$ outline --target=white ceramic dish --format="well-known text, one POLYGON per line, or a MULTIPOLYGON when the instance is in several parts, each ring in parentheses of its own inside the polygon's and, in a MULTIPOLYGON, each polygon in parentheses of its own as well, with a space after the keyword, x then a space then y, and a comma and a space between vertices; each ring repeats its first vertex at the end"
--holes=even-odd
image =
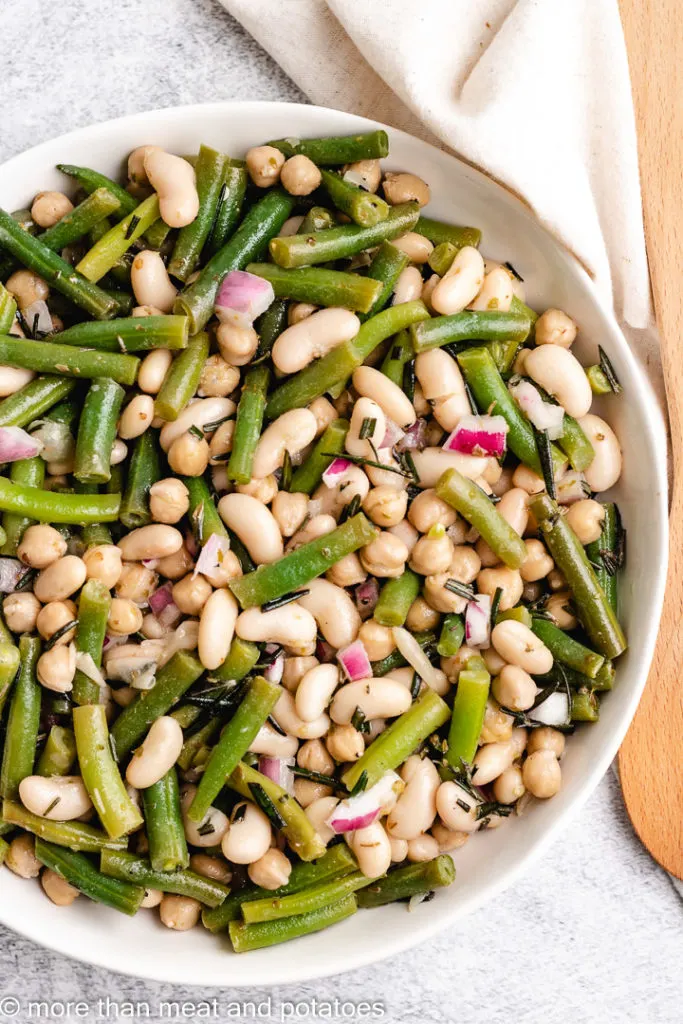
MULTIPOLYGON (((609 401, 609 418, 620 437, 626 453, 624 474, 615 492, 629 534, 628 562, 620 588, 622 614, 631 649, 619 663, 617 688, 604 699, 599 724, 579 729, 568 745, 563 765, 563 789, 555 799, 534 806, 523 818, 512 818, 501 829, 479 835, 454 855, 458 874, 455 885, 409 915, 404 904, 361 913, 330 930, 284 945, 236 957, 226 941, 200 929, 178 934, 161 927, 155 914, 142 912, 133 920, 82 899, 66 910, 54 907, 37 886, 2 871, 0 921, 37 942, 84 961, 129 974, 170 982, 200 985, 243 986, 303 981, 357 968, 406 949, 438 932, 467 912, 480 908, 542 853, 595 788, 616 753, 638 703, 652 655, 663 598, 667 552, 666 445, 663 423, 652 390, 629 350, 611 311, 601 305, 584 270, 537 222, 525 205, 480 173, 444 153, 401 132, 388 129, 392 142, 388 168, 412 170, 430 182, 433 198, 428 214, 450 221, 475 225, 483 230, 482 252, 493 258, 512 261, 527 282, 529 304, 540 309, 553 305, 568 311, 582 327, 576 349, 584 362, 595 361, 598 342, 608 351, 625 390, 622 399, 609 401)), ((250 146, 274 137, 334 135, 366 131, 380 125, 341 112, 294 104, 253 102, 192 106, 139 114, 80 130, 36 147, 0 167, 0 204, 9 210, 26 205, 36 191, 68 184, 54 168, 58 161, 91 166, 116 177, 121 173, 127 153, 140 144, 156 143, 176 152, 193 152, 202 141, 239 157, 250 146)))

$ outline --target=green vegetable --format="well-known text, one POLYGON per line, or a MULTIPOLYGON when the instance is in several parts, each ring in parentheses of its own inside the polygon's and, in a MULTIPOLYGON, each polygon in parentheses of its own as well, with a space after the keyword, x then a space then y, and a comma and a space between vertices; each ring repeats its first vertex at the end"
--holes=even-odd
MULTIPOLYGON (((42 488, 46 471, 46 463, 39 455, 32 458, 19 460, 11 464, 10 473, 10 482, 29 488, 42 488)), ((5 539, 1 549, 3 555, 10 556, 15 556, 19 544, 26 529, 36 521, 32 517, 5 512, 2 518, 2 526, 5 532, 5 539)))
POLYGON ((135 382, 140 360, 133 356, 72 347, 42 340, 37 341, 6 335, 0 337, 0 360, 2 364, 31 370, 41 373, 48 373, 54 369, 65 376, 88 378, 108 377, 122 384, 131 385, 135 382))
MULTIPOLYGON (((86 580, 81 590, 78 602, 78 623, 75 640, 76 650, 90 655, 97 669, 101 667, 103 645, 106 632, 108 616, 111 604, 111 595, 107 586, 100 580, 93 578, 86 580)), ((102 695, 101 687, 81 671, 77 669, 74 679, 72 697, 77 705, 98 705, 102 695)))
POLYGON ((145 888, 107 877, 97 870, 86 856, 80 853, 76 853, 37 838, 35 845, 35 855, 44 865, 58 874, 89 898, 131 916, 137 912, 145 895, 145 888))
POLYGON ((36 767, 36 774, 44 777, 69 775, 76 760, 77 755, 75 738, 73 730, 59 725, 55 725, 51 728, 36 767))
POLYGON ((102 187, 97 189, 55 224, 37 236, 40 242, 54 251, 58 252, 82 238, 97 224, 110 214, 114 213, 122 207, 119 200, 109 188, 102 187))
POLYGON ((235 637, 232 642, 229 653, 221 666, 209 674, 209 679, 213 682, 220 682, 239 681, 249 674, 258 661, 260 655, 259 648, 251 642, 235 637))
POLYGON ((370 884, 371 879, 358 871, 336 879, 331 880, 286 896, 273 896, 246 902, 242 905, 243 920, 248 924, 256 924, 261 922, 278 920, 316 911, 326 907, 370 884))
POLYGON ((146 351, 157 348, 176 350, 186 348, 188 343, 188 317, 167 315, 150 316, 130 317, 100 322, 94 321, 77 324, 59 333, 59 344, 91 348, 101 351, 119 353, 146 351))
POLYGON ((344 442, 349 429, 349 422, 344 419, 336 419, 331 422, 317 441, 306 459, 293 473, 289 492, 297 492, 311 494, 320 483, 325 469, 331 464, 336 454, 344 453, 344 442))
POLYGON ((415 895, 426 894, 437 888, 446 887, 452 884, 455 879, 455 869, 452 858, 447 855, 441 855, 426 863, 417 863, 393 869, 383 878, 372 882, 358 894, 358 906, 366 908, 378 907, 399 900, 406 900, 415 895))
POLYGON ((339 173, 323 170, 321 174, 323 187, 327 192, 335 207, 341 212, 346 215, 355 223, 363 227, 371 227, 387 219, 390 209, 389 204, 380 197, 346 180, 339 173))
POLYGON ((219 195, 215 218, 205 247, 204 254, 207 258, 213 257, 226 243, 238 223, 246 191, 248 180, 247 172, 245 166, 238 166, 233 162, 228 162, 224 168, 223 179, 219 195))
POLYGON ((589 560, 595 569, 596 577, 612 608, 617 613, 617 593, 618 571, 621 559, 619 548, 619 540, 621 533, 618 508, 614 503, 606 503, 604 507, 605 517, 603 521, 600 539, 586 546, 586 553, 589 560))
POLYGON ((189 512, 189 518, 198 540, 203 546, 212 534, 216 533, 223 537, 229 536, 217 510, 205 479, 201 477, 181 477, 182 481, 188 489, 190 503, 189 512))
POLYGON ((12 695, 6 729, 0 777, 0 795, 7 800, 17 798, 20 782, 33 772, 39 726, 42 689, 36 678, 36 665, 41 652, 41 643, 39 638, 24 634, 19 640, 20 668, 12 695))
POLYGON ((13 325, 17 309, 17 304, 12 295, 7 290, 3 284, 0 284, 0 334, 8 334, 13 325))
POLYGON ((302 915, 250 925, 231 921, 228 927, 234 951, 238 953, 266 947, 285 942, 297 937, 319 931, 341 921, 355 913, 357 908, 355 897, 350 895, 336 903, 302 915))
POLYGON ((189 866, 189 853, 185 836, 180 800, 179 786, 176 769, 174 765, 159 781, 142 790, 142 799, 151 866, 154 871, 163 872, 176 872, 189 866))
POLYGON ((592 690, 583 690, 572 693, 571 698, 570 716, 572 721, 589 722, 595 722, 599 720, 599 709, 600 707, 598 695, 592 690))
POLYGON ((135 440, 129 465, 125 489, 121 502, 120 521, 131 530, 151 523, 150 501, 149 497, 150 489, 161 477, 158 437, 156 430, 149 428, 135 440))
POLYGON ((3 638, 0 642, 0 714, 2 713, 13 683, 16 677, 20 661, 20 654, 18 648, 8 639, 3 638))
POLYGON ((40 417, 72 392, 76 385, 76 381, 64 377, 42 376, 34 379, 12 395, 0 402, 0 426, 26 426, 40 417))
POLYGON ((406 569, 401 576, 387 581, 381 590, 378 601, 373 614, 374 619, 382 625, 388 627, 403 626, 411 606, 419 595, 422 581, 419 576, 410 569, 406 569))
POLYGON ((73 709, 73 721, 80 771, 83 781, 100 820, 110 837, 116 839, 133 831, 143 825, 143 819, 128 794, 111 751, 109 733, 104 705, 88 704, 73 709))
POLYGON ((367 313, 372 309, 382 290, 381 284, 369 277, 362 277, 357 274, 311 267, 285 269, 270 263, 252 263, 247 266, 247 271, 270 282, 273 287, 276 297, 310 303, 317 306, 340 306, 351 310, 367 313))
POLYGON ((262 364, 250 368, 245 376, 236 415, 236 420, 231 453, 227 471, 228 478, 240 484, 247 484, 251 480, 254 456, 261 433, 266 403, 266 399, 270 377, 270 369, 262 364))
POLYGON ((448 224, 420 215, 415 230, 426 237, 434 244, 450 243, 458 249, 468 246, 478 247, 481 239, 481 233, 479 229, 448 224))
POLYGON ((512 569, 518 569, 527 556, 526 546, 522 538, 507 522, 478 485, 461 474, 458 470, 451 468, 440 477, 436 485, 436 492, 438 496, 462 515, 479 533, 499 559, 512 569))
POLYGON ((74 477, 84 483, 102 483, 110 479, 111 473, 110 465, 112 448, 116 437, 117 422, 125 394, 124 389, 112 379, 95 377, 87 393, 79 426, 74 463, 74 477))
POLYGON ((57 169, 63 173, 75 179, 80 187, 89 195, 93 194, 97 189, 104 189, 115 197, 119 201, 121 216, 134 212, 137 205, 136 199, 119 184, 103 174, 89 168, 66 164, 58 164, 57 169))
POLYGON ((447 758, 448 762, 455 770, 472 764, 477 748, 482 728, 491 679, 484 662, 480 657, 471 657, 459 675, 449 732, 447 758))
POLYGON ((536 636, 540 639, 551 652, 554 659, 592 679, 596 678, 605 661, 604 657, 591 650, 564 632, 548 620, 540 618, 533 618, 531 627, 536 636))
POLYGON ((218 907, 224 901, 230 890, 227 886, 189 870, 169 872, 154 870, 147 860, 126 852, 104 850, 101 855, 100 864, 101 872, 108 877, 141 886, 192 898, 209 907, 218 907))
POLYGON ((581 472, 587 469, 592 462, 595 455, 595 451, 590 441, 578 422, 573 418, 565 414, 563 422, 563 432, 556 444, 566 455, 573 470, 581 472))
POLYGON ((77 265, 76 270, 91 282, 97 282, 105 275, 133 244, 159 217, 159 197, 154 193, 137 206, 134 210, 115 225, 94 244, 77 265))
POLYGON ((227 158, 222 154, 206 146, 201 146, 195 166, 196 184, 199 200, 199 211, 195 219, 179 231, 168 268, 169 274, 185 283, 195 269, 202 250, 208 238, 215 220, 224 180, 227 158))
POLYGON ((191 338, 186 349, 178 354, 169 368, 155 401, 155 414, 167 421, 175 420, 196 392, 204 365, 209 355, 209 339, 206 333, 202 332, 191 338))
POLYGON ((428 263, 431 269, 442 278, 450 268, 459 249, 451 242, 446 241, 438 244, 431 253, 428 259, 428 263))
POLYGON ((507 342, 512 341, 519 344, 527 338, 529 331, 529 319, 522 314, 487 311, 465 311, 452 315, 435 317, 411 328, 411 333, 415 354, 449 344, 464 342, 507 342))
POLYGON ((405 269, 409 262, 408 257, 390 242, 384 241, 378 248, 367 271, 368 278, 381 282, 381 291, 371 308, 360 316, 361 322, 365 322, 386 307, 390 300, 401 272, 405 269))
POLYGON ((80 524, 115 521, 118 517, 120 498, 119 494, 95 495, 86 495, 52 492, 15 484, 0 476, 0 510, 12 512, 18 515, 27 516, 42 522, 80 524))
POLYGON ((315 163, 321 165, 341 165, 368 159, 381 159, 387 157, 389 150, 388 136, 384 130, 379 129, 368 133, 348 136, 308 139, 301 140, 288 138, 273 141, 267 144, 280 150, 288 158, 295 155, 305 155, 315 163))
POLYGON ((455 655, 462 645, 464 638, 464 621, 462 616, 457 614, 448 614, 444 618, 439 639, 437 646, 437 651, 440 656, 446 658, 455 655))
POLYGON ((4 822, 18 826, 44 840, 77 851, 96 853, 103 849, 125 849, 127 842, 126 838, 112 839, 105 833, 91 826, 77 821, 63 822, 48 819, 33 814, 18 803, 5 799, 2 806, 2 818, 4 822))

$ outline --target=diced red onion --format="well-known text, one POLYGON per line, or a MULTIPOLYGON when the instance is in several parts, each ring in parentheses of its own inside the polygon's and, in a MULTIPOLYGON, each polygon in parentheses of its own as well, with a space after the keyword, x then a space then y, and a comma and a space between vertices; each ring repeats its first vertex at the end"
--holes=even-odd
POLYGON ((394 796, 403 790, 404 784, 396 772, 390 770, 385 773, 376 784, 366 790, 339 803, 325 823, 337 834, 352 832, 370 825, 376 820, 385 806, 393 801, 394 796))
POLYGON ((150 595, 149 600, 149 606, 160 624, 166 628, 170 628, 178 622, 182 614, 173 600, 172 593, 173 583, 167 582, 150 595))
POLYGON ((29 571, 28 567, 17 559, 6 557, 0 557, 0 593, 8 594, 14 592, 20 579, 29 571))
POLYGON ((385 434, 380 448, 392 448, 400 442, 406 434, 393 420, 386 416, 385 421, 385 434))
POLYGON ((321 663, 332 663, 335 659, 335 653, 334 649, 330 644, 323 640, 319 639, 316 645, 316 656, 321 663))
POLYGON ((266 656, 273 655, 277 650, 277 654, 263 672, 264 677, 270 682, 279 684, 282 680, 284 671, 284 653, 279 649, 278 645, 272 644, 267 644, 264 651, 266 656))
POLYGON ((185 545, 189 553, 193 559, 197 557, 200 549, 194 534, 191 529, 185 530, 185 545))
POLYGON ((7 463, 34 457, 42 452, 43 444, 40 439, 29 434, 21 428, 16 426, 0 427, 0 463, 7 463))
POLYGON ((354 597, 357 608, 361 614, 371 612, 376 605, 379 597, 379 585, 375 577, 370 577, 354 589, 354 597))
POLYGON ((475 648, 486 648, 490 647, 491 615, 491 596, 484 594, 480 594, 467 603, 465 619, 465 639, 468 646, 475 648))
POLYGON ((322 475, 322 479, 326 486, 331 488, 337 485, 352 465, 350 461, 342 457, 336 457, 325 470, 322 475))
POLYGON ((556 482, 557 499, 559 504, 565 505, 569 505, 586 498, 590 496, 590 487, 588 486, 582 473, 572 470, 564 474, 562 478, 556 482))
POLYGON ((31 437, 42 445, 41 456, 46 462, 64 462, 70 459, 75 449, 75 441, 68 424, 59 422, 47 421, 39 421, 37 429, 32 429, 31 437))
POLYGON ((159 560, 158 558, 154 558, 150 559, 142 559, 142 564, 144 567, 153 571, 155 570, 159 560))
POLYGON ((427 441, 426 432, 427 424, 426 420, 422 418, 418 418, 404 433, 403 437, 395 446, 397 451, 416 450, 420 450, 427 446, 427 441))
POLYGON ((346 677, 351 681, 355 681, 372 677, 372 667, 365 646, 361 640, 356 640, 350 645, 343 649, 338 651, 337 658, 346 677))
POLYGON ((295 757, 285 758, 279 758, 261 755, 258 762, 258 771, 290 793, 294 792, 294 776, 292 770, 295 763, 295 757))
POLYGON ((203 546, 193 572, 192 578, 196 577, 198 573, 210 573, 220 568, 226 555, 230 548, 230 541, 228 537, 223 537, 216 533, 212 533, 203 546))
POLYGON ((468 455, 502 457, 506 449, 506 437, 509 427, 504 417, 484 415, 480 416, 468 415, 462 417, 441 448, 447 451, 453 451, 468 455))
POLYGON ((115 647, 119 646, 128 642, 129 637, 128 635, 122 636, 114 636, 106 633, 103 642, 103 650, 110 650, 115 647))
POLYGON ((265 312, 274 300, 275 296, 272 284, 261 277, 244 271, 236 270, 230 272, 223 278, 216 298, 215 311, 220 321, 242 329, 251 328, 258 316, 265 312))
POLYGON ((563 423, 565 411, 563 407, 544 401, 536 387, 527 380, 516 380, 508 385, 509 390, 521 410, 535 427, 539 430, 547 430, 550 439, 555 440, 563 434, 563 423))
POLYGON ((34 335, 38 332, 45 335, 51 333, 54 327, 51 315, 48 307, 45 301, 41 300, 37 300, 22 309, 22 314, 31 331, 34 335))
POLYGON ((528 717, 545 725, 554 727, 566 725, 570 722, 569 700, 565 691, 556 691, 548 696, 541 704, 527 712, 528 717))

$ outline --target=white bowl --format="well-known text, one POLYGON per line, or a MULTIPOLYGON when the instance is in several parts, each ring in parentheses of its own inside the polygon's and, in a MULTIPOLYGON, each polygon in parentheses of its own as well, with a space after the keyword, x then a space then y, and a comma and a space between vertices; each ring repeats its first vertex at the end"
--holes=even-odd
MULTIPOLYGON (((582 327, 576 349, 585 362, 594 362, 599 342, 609 354, 625 392, 620 399, 607 399, 608 414, 626 452, 624 475, 614 491, 628 531, 628 563, 620 585, 621 614, 630 642, 630 651, 619 662, 617 687, 603 701, 599 724, 580 727, 569 742, 563 764, 563 789, 553 800, 533 806, 524 817, 509 819, 501 829, 479 835, 454 855, 458 874, 454 885, 408 915, 404 904, 357 914, 340 925, 296 942, 236 957, 225 940, 198 928, 180 935, 161 927, 155 914, 140 912, 134 920, 81 899, 68 909, 58 909, 47 900, 38 885, 3 871, 0 921, 37 942, 84 961, 126 973, 163 981, 198 985, 247 986, 303 981, 360 967, 404 950, 445 928, 466 912, 481 908, 543 852, 595 788, 616 753, 638 703, 651 660, 664 591, 667 543, 666 446, 663 422, 652 391, 609 310, 601 305, 583 268, 540 226, 526 206, 479 172, 440 151, 401 132, 388 129, 391 142, 389 169, 409 169, 426 179, 433 189, 429 215, 483 229, 483 254, 512 262, 527 282, 529 304, 540 309, 553 305, 568 311, 582 327)), ((190 106, 135 115, 77 131, 29 150, 0 167, 0 202, 6 210, 25 206, 38 190, 69 185, 53 167, 60 162, 87 165, 116 177, 122 172, 127 154, 138 145, 155 143, 180 153, 193 152, 203 142, 240 157, 248 147, 274 137, 349 134, 383 126, 342 112, 288 103, 256 102, 190 106)))

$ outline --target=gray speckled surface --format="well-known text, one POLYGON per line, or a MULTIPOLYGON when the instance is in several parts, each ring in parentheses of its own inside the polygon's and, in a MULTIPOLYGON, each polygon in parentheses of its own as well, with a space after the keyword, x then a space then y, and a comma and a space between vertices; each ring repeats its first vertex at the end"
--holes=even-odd
MULTIPOLYGON (((38 1019, 30 1000, 56 1000, 51 1019, 92 1020, 159 1019, 162 1000, 218 1000, 195 1008, 199 1018, 223 1021, 245 1018, 236 1001, 272 999, 258 1019, 359 1020, 347 1006, 313 1008, 312 1002, 381 1002, 380 1018, 395 1024, 504 1024, 672 1024, 681 1020, 680 967, 683 945, 680 901, 669 881, 638 845, 626 817, 616 781, 610 774, 577 819, 536 868, 491 905, 413 951, 367 969, 309 985, 256 991, 206 991, 151 984, 89 967, 44 950, 0 927, 0 1022, 38 1019), (66 1001, 83 1003, 65 1011, 66 1001)), ((0 0, 0 37, 5 58, 0 66, 2 109, 0 160, 70 129, 139 110, 218 99, 303 99, 299 91, 214 0, 0 0)), ((186 1006, 184 1019, 192 1019, 192 1006, 186 1006)))

